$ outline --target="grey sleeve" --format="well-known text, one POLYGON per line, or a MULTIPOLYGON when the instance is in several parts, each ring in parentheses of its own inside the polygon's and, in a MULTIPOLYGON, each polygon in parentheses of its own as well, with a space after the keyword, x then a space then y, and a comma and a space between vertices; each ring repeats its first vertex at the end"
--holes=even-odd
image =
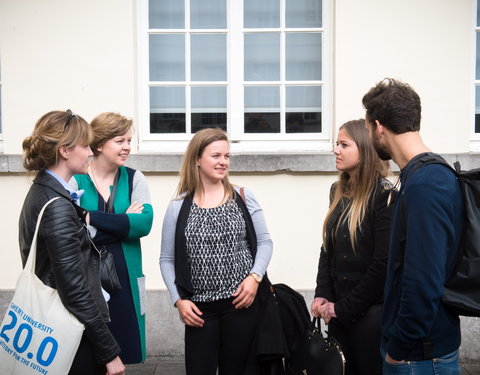
POLYGON ((163 279, 173 303, 175 303, 180 297, 175 284, 175 234, 177 219, 183 200, 172 200, 168 207, 163 221, 160 260, 160 268, 163 279))
POLYGON ((257 238, 257 252, 251 272, 259 275, 263 277, 266 271, 272 255, 273 249, 273 244, 265 220, 262 209, 252 192, 246 188, 244 188, 246 204, 252 219, 257 238))
POLYGON ((142 172, 136 170, 133 180, 132 198, 131 199, 133 203, 135 201, 141 204, 151 204, 150 195, 146 179, 142 172))

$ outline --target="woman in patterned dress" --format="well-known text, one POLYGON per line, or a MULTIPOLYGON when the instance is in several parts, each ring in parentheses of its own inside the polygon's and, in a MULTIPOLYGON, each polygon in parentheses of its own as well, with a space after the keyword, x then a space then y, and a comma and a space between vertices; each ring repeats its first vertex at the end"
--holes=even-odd
POLYGON ((229 180, 230 152, 227 134, 220 129, 205 129, 196 133, 190 142, 183 159, 177 191, 178 196, 170 202, 163 223, 160 263, 162 275, 172 300, 185 326, 185 358, 187 375, 215 375, 218 370, 218 375, 254 374, 253 344, 260 311, 257 292, 264 289, 267 283, 263 278, 272 254, 272 242, 266 226, 262 210, 252 193, 247 189, 234 187, 229 180))
POLYGON ((85 191, 80 200, 80 205, 90 212, 90 232, 98 249, 108 251, 113 254, 115 266, 121 285, 121 290, 108 290, 109 306, 111 321, 108 326, 122 349, 120 356, 124 363, 135 363, 144 362, 146 355, 145 322, 145 280, 142 268, 142 258, 140 238, 147 235, 150 231, 153 219, 153 212, 145 176, 139 171, 125 166, 130 150, 132 120, 116 113, 106 112, 95 117, 91 123, 94 135, 94 139, 91 145, 94 156, 88 168, 88 175, 75 175, 70 184, 76 189, 81 189, 85 191))

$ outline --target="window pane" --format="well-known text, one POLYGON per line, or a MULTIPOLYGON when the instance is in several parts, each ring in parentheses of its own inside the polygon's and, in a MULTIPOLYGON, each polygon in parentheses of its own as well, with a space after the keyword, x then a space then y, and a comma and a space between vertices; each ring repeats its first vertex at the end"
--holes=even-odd
POLYGON ((278 110, 280 105, 280 92, 278 86, 249 86, 245 87, 245 91, 244 102, 246 110, 255 109, 274 109, 278 110))
POLYGON ((150 133, 186 133, 185 120, 185 87, 150 87, 150 133))
POLYGON ((190 5, 190 21, 192 29, 204 29, 213 28, 222 29, 226 28, 226 0, 191 0, 190 5))
POLYGON ((480 26, 480 1, 478 0, 477 1, 477 26, 480 26))
POLYGON ((321 113, 317 112, 286 112, 286 133, 317 133, 321 132, 321 113), (307 129, 306 123, 309 127, 307 129))
POLYGON ((226 131, 227 127, 227 108, 226 87, 192 87, 191 92, 191 100, 192 112, 191 116, 192 132, 196 132, 202 129, 212 127, 219 127, 226 131))
POLYGON ((322 80, 322 63, 321 61, 322 55, 321 51, 322 47, 322 35, 319 33, 286 33, 286 80, 322 80))
POLYGON ((475 101, 476 102, 475 109, 475 133, 480 133, 480 86, 476 86, 478 87, 475 87, 476 96, 475 101))
POLYGON ((318 28, 322 27, 322 0, 286 0, 286 28, 318 28))
POLYGON ((286 133, 316 133, 321 132, 321 86, 291 86, 286 88, 286 133))
POLYGON ((244 120, 245 123, 244 128, 245 133, 280 133, 280 88, 277 86, 255 86, 253 87, 245 87, 244 96, 245 109, 244 120))
POLYGON ((199 34, 197 35, 191 35, 191 79, 194 81, 226 81, 227 77, 226 58, 226 34, 199 34))
POLYGON ((216 111, 226 111, 227 104, 226 91, 226 87, 191 87, 191 101, 192 111, 198 112, 202 112, 207 111, 207 112, 216 111))
POLYGON ((476 74, 475 79, 478 80, 480 79, 480 37, 479 32, 476 32, 476 74))
POLYGON ((277 0, 244 0, 244 28, 276 28, 280 27, 280 2, 277 0))
POLYGON ((245 60, 244 69, 244 79, 247 81, 275 81, 280 79, 280 33, 253 33, 251 34, 245 34, 244 40, 245 46, 244 56, 245 60))
POLYGON ((185 81, 185 39, 183 34, 170 34, 166 35, 162 34, 160 35, 150 35, 150 81, 185 81))
POLYGON ((192 113, 191 116, 192 129, 192 133, 196 133, 200 130, 207 128, 220 128, 225 131, 227 131, 227 117, 226 113, 192 113))
POLYGON ((149 28, 154 29, 158 28, 159 29, 181 29, 185 28, 184 18, 184 1, 174 0, 149 0, 149 28))
POLYGON ((276 112, 265 112, 257 113, 245 112, 244 117, 244 133, 280 133, 280 113, 276 112))

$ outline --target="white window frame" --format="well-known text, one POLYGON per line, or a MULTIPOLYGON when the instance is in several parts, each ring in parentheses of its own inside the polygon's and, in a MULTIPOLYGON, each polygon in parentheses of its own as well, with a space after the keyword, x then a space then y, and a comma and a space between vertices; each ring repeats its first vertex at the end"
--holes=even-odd
MULTIPOLYGON (((333 100, 333 48, 332 44, 333 0, 322 1, 322 67, 322 81, 295 82, 289 81, 288 85, 298 84, 304 86, 321 84, 322 88, 322 133, 271 134, 251 133, 244 134, 241 130, 244 123, 243 72, 243 18, 237 15, 243 13, 243 0, 227 0, 227 82, 190 82, 188 70, 188 43, 186 43, 186 81, 187 91, 189 85, 198 86, 227 85, 227 128, 232 144, 231 148, 233 152, 308 152, 331 151, 332 144, 333 100), (233 77, 231 72, 242 72, 233 77), (237 45, 242 48, 230 48, 237 45)), ((148 0, 139 0, 137 4, 138 37, 137 41, 138 87, 137 85, 138 108, 139 152, 183 152, 192 134, 156 134, 150 133, 150 109, 148 81, 149 73, 148 0)), ((281 38, 285 38, 285 32, 304 32, 310 29, 249 29, 249 32, 281 31, 281 38)), ((281 86, 280 111, 285 113, 285 81, 277 82, 281 86)), ((162 82, 162 86, 184 86, 185 82, 162 82)), ((284 53, 285 43, 281 43, 281 61, 285 62, 284 53)), ((276 82, 253 82, 252 85, 272 85, 276 82)), ((190 95, 186 94, 186 111, 190 106, 190 95)), ((202 33, 215 32, 224 32, 225 30, 207 30, 198 31, 202 33)), ((285 116, 281 116, 281 129, 285 129, 285 116)), ((285 8, 285 0, 280 0, 282 13, 285 8)), ((189 16, 188 0, 186 1, 185 12, 189 16)), ((185 31, 172 29, 172 33, 185 31)), ((285 72, 281 72, 283 78, 285 72)))
POLYGON ((3 88, 2 83, 1 76, 1 72, 0 75, 0 153, 3 153, 4 149, 4 139, 3 135, 4 131, 4 123, 3 119, 4 113, 3 109, 4 95, 2 88, 3 88))

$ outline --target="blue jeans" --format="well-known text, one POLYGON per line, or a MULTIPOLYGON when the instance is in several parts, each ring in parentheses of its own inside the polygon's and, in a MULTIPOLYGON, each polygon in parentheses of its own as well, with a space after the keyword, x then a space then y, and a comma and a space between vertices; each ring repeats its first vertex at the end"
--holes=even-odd
POLYGON ((459 358, 459 351, 455 349, 455 351, 441 357, 427 360, 417 361, 409 361, 399 364, 389 364, 384 361, 383 366, 383 375, 460 375, 459 358))

